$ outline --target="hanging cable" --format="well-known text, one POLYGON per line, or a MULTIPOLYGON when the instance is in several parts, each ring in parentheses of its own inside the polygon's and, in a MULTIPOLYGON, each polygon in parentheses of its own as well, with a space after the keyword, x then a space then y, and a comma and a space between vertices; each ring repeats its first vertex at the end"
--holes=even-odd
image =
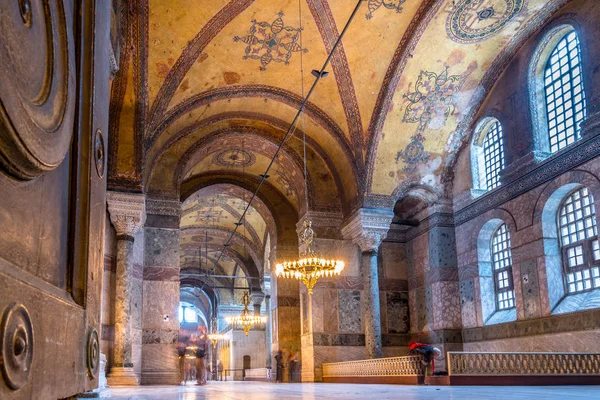
MULTIPOLYGON (((295 131, 297 122, 305 107, 309 99, 321 78, 328 74, 325 70, 338 46, 358 11, 363 0, 358 0, 356 5, 346 24, 343 29, 328 55, 323 65, 319 71, 314 70, 315 79, 310 89, 301 103, 299 108, 286 132, 273 157, 262 175, 257 187, 246 206, 239 221, 230 235, 227 241, 223 246, 226 248, 230 246, 232 239, 245 217, 253 200, 254 200, 268 176, 268 174, 278 155, 288 138, 295 131)), ((223 254, 224 248, 220 253, 216 261, 217 264, 223 254)), ((305 167, 305 176, 306 174, 306 165, 305 167)))

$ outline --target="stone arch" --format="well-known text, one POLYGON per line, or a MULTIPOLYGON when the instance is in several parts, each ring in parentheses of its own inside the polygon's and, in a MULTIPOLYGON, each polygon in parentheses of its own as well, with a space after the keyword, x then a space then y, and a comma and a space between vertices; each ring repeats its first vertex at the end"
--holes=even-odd
MULTIPOLYGON (((543 262, 538 268, 540 275, 546 279, 540 279, 541 291, 541 295, 546 297, 542 303, 548 304, 548 309, 543 311, 547 314, 560 314, 595 307, 593 302, 586 305, 581 299, 589 296, 589 293, 582 293, 568 296, 565 290, 562 260, 559 241, 557 219, 559 211, 564 199, 574 190, 583 186, 587 187, 594 198, 595 202, 596 215, 600 215, 600 206, 597 201, 600 197, 600 183, 598 177, 588 172, 579 170, 573 170, 562 175, 546 185, 538 199, 534 213, 534 223, 541 229, 540 235, 543 239, 544 253, 543 262)), ((596 291, 598 296, 600 301, 600 291, 596 291)))
MULTIPOLYGON (((506 224, 510 233, 514 234, 515 230, 515 226, 511 216, 507 216, 503 210, 498 210, 499 212, 489 214, 497 214, 492 218, 488 219, 483 226, 479 229, 476 243, 477 243, 478 278, 479 286, 479 299, 481 306, 481 321, 483 325, 490 325, 514 321, 517 319, 517 307, 507 310, 497 310, 496 303, 496 293, 494 276, 491 244, 494 234, 501 225, 506 224)), ((513 267, 513 282, 516 281, 513 267)))
POLYGON ((480 196, 488 190, 487 187, 485 165, 484 147, 483 146, 485 139, 492 125, 497 122, 503 129, 503 124, 497 115, 490 115, 480 120, 476 126, 473 134, 470 149, 470 159, 472 179, 472 189, 471 193, 473 198, 480 196))

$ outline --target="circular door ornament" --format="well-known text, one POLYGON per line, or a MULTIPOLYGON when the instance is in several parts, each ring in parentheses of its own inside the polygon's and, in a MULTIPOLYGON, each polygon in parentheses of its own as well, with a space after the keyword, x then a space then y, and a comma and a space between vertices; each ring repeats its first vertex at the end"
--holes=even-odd
POLYGON ((100 178, 104 177, 105 163, 105 149, 103 135, 100 129, 98 129, 95 134, 94 143, 94 159, 97 173, 100 178))
POLYGON ((91 327, 88 334, 86 350, 86 361, 88 376, 92 379, 96 379, 98 375, 99 365, 100 361, 100 357, 99 340, 97 330, 91 327))
POLYGON ((521 12, 525 8, 527 0, 459 0, 452 9, 446 20, 446 27, 447 33, 450 39, 456 42, 466 44, 480 42, 486 40, 499 32, 521 12))
POLYGON ((12 303, 5 311, 1 321, 0 330, 1 335, 0 340, 0 364, 4 380, 9 388, 17 390, 24 386, 28 381, 30 375, 34 350, 33 343, 33 330, 30 316, 26 308, 22 304, 12 303))
POLYGON ((69 149, 74 125, 75 105, 75 83, 74 42, 72 28, 73 11, 71 3, 58 0, 14 0, 6 2, 0 14, 0 99, 0 167, 16 179, 29 180, 54 169, 61 163, 69 149))

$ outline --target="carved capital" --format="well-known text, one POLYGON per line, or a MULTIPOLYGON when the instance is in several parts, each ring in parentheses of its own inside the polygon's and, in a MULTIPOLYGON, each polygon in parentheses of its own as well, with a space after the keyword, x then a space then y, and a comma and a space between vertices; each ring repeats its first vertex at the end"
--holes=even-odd
POLYGON ((345 239, 350 239, 360 247, 361 251, 377 250, 382 240, 385 239, 390 227, 394 215, 392 209, 382 209, 362 208, 353 214, 342 228, 342 233, 345 239))
POLYGON ((145 207, 145 196, 141 194, 108 191, 107 194, 107 203, 111 221, 119 236, 133 236, 140 231, 144 224, 146 216, 145 207))
POLYGON ((263 292, 259 291, 253 291, 250 296, 253 304, 255 306, 260 306, 262 303, 265 297, 265 295, 263 292))

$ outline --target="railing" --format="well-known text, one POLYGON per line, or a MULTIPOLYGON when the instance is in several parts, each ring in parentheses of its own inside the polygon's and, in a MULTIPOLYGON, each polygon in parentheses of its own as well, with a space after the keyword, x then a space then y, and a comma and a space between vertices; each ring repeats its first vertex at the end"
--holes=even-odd
POLYGON ((495 376, 520 375, 551 376, 564 375, 575 376, 600 374, 600 354, 594 353, 558 353, 524 352, 448 352, 448 363, 450 376, 495 376))
POLYGON ((424 376, 424 367, 421 362, 423 356, 404 356, 402 357, 397 357, 374 359, 353 361, 332 363, 324 363, 322 367, 323 369, 323 377, 372 377, 395 376, 424 376))
POLYGON ((265 380, 270 380, 271 378, 271 369, 269 368, 255 368, 251 369, 246 369, 245 372, 244 379, 249 380, 258 380, 256 379, 265 380))

